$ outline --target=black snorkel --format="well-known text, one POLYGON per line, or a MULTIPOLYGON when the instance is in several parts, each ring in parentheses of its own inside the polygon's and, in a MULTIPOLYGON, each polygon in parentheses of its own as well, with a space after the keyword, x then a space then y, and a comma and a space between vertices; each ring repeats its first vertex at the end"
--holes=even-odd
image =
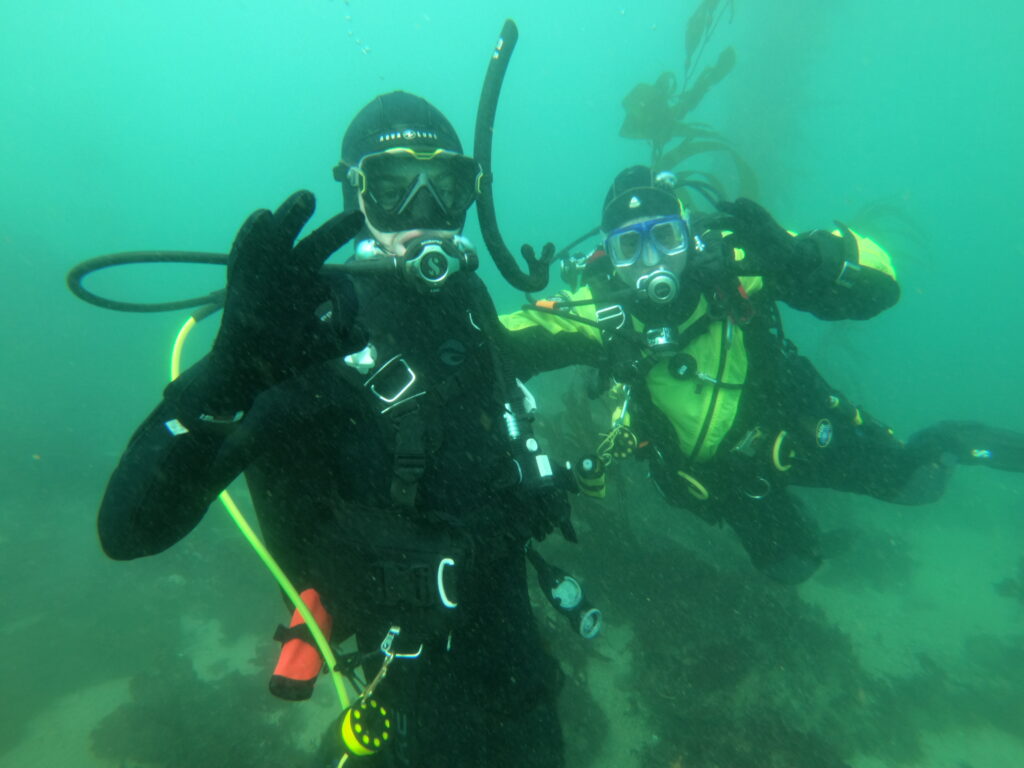
POLYGON ((474 159, 479 163, 483 173, 477 205, 479 223, 485 244, 504 279, 519 290, 530 292, 543 290, 548 285, 548 271, 554 256, 554 245, 547 243, 539 259, 530 245, 523 245, 521 252, 529 270, 528 275, 520 269, 500 234, 493 200, 493 178, 491 166, 493 127, 501 88, 508 65, 518 39, 518 31, 514 20, 508 19, 504 23, 485 76, 477 113, 473 152, 474 159))
MULTIPOLYGON (((529 272, 522 271, 503 241, 498 227, 493 198, 491 163, 493 127, 500 92, 509 61, 518 39, 518 30, 513 20, 506 20, 492 55, 484 81, 477 113, 474 143, 474 157, 482 169, 477 209, 484 242, 503 278, 516 288, 527 292, 544 290, 548 283, 548 272, 556 249, 549 243, 545 245, 539 258, 528 244, 521 248, 529 272)), ((68 288, 80 299, 106 309, 130 312, 158 312, 201 307, 196 314, 205 317, 223 307, 224 291, 218 290, 204 296, 175 301, 146 303, 119 301, 100 296, 84 287, 83 280, 89 274, 107 268, 131 264, 161 263, 226 265, 228 255, 174 251, 136 251, 125 253, 109 254, 84 261, 72 268, 67 276, 68 288)), ((417 261, 412 269, 406 269, 394 258, 325 265, 324 272, 398 274, 431 291, 437 288, 458 263, 459 268, 471 271, 476 268, 476 255, 459 248, 457 253, 426 241, 423 248, 427 258, 417 261)))

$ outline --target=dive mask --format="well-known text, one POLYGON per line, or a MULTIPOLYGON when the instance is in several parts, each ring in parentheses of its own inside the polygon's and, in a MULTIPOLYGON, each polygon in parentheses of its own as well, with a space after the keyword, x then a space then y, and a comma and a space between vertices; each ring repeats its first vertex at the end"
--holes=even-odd
POLYGON ((364 156, 357 165, 348 169, 347 178, 362 197, 368 221, 380 232, 394 232, 417 229, 458 230, 463 226, 466 212, 479 193, 482 174, 479 164, 471 157, 445 150, 417 151, 407 148, 394 148, 364 156))
POLYGON ((612 264, 627 281, 634 281, 637 292, 640 297, 657 304, 665 304, 673 301, 679 293, 679 276, 686 267, 690 235, 686 221, 681 216, 667 216, 641 220, 612 230, 606 238, 606 251, 612 264))
MULTIPOLYGON (((644 266, 658 266, 669 256, 685 254, 688 249, 689 237, 689 228, 681 216, 667 216, 638 221, 612 230, 606 237, 606 250, 614 267, 619 268, 630 267, 642 261, 644 266)), ((685 266, 685 259, 679 267, 685 266)))

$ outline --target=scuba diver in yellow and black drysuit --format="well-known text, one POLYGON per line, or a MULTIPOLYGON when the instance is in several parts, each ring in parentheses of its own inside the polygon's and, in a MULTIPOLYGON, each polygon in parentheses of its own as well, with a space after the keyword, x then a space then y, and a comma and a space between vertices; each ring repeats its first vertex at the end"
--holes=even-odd
POLYGON ((782 333, 777 300, 826 320, 869 319, 897 302, 900 293, 889 257, 877 244, 842 227, 836 232, 815 231, 794 236, 779 226, 765 210, 749 199, 719 204, 719 215, 692 222, 676 196, 672 174, 653 175, 651 169, 637 165, 620 173, 606 196, 602 219, 605 248, 567 262, 571 280, 581 278, 584 286, 501 318, 525 356, 516 363, 520 377, 576 363, 599 368, 602 392, 612 383, 619 402, 613 426, 597 453, 604 459, 634 453, 648 460, 653 481, 668 500, 714 524, 729 523, 757 568, 782 583, 797 583, 809 577, 823 561, 819 530, 787 487, 792 484, 849 491, 899 503, 918 504, 938 499, 955 464, 977 464, 1024 472, 1024 435, 973 423, 942 422, 900 443, 887 428, 828 384, 782 333))
MULTIPOLYGON (((531 431, 532 399, 511 375, 496 341, 505 335, 487 290, 474 271, 477 256, 459 233, 485 179, 479 160, 465 155, 452 125, 436 108, 417 96, 397 91, 376 98, 357 115, 345 134, 336 178, 342 182, 348 209, 296 243, 295 239, 314 211, 313 195, 299 191, 274 212, 257 210, 240 229, 228 260, 227 294, 220 329, 210 353, 168 387, 163 401, 137 430, 109 482, 97 521, 107 555, 122 560, 160 553, 189 534, 230 480, 244 472, 267 546, 333 642, 355 635, 367 675, 396 658, 375 696, 391 725, 387 748, 358 760, 373 766, 502 766, 556 768, 564 763, 556 702, 560 671, 541 643, 527 593, 527 559, 545 580, 544 564, 528 544, 557 528, 572 539, 565 492, 572 474, 546 456, 531 431), (320 269, 331 253, 362 233, 353 257, 344 265, 320 269)), ((279 666, 272 688, 287 698, 307 698, 313 681, 279 666)), ((286 648, 303 643, 303 627, 296 622, 278 633, 286 648)), ((357 741, 364 732, 357 721, 348 735, 357 741)), ((312 656, 312 679, 323 661, 312 656)))

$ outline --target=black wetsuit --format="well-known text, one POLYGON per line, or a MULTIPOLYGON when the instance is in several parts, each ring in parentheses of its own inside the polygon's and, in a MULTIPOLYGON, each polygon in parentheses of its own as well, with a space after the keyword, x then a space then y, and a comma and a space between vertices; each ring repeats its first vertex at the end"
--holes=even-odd
POLYGON ((316 588, 333 618, 335 640, 354 633, 363 649, 377 648, 391 625, 402 626, 397 650, 408 652, 423 644, 421 659, 395 662, 376 697, 397 714, 392 742, 376 757, 361 760, 369 765, 463 766, 561 766, 561 735, 554 707, 559 669, 541 645, 527 596, 524 545, 536 523, 537 501, 510 480, 511 459, 503 415, 507 384, 491 342, 498 318, 482 283, 473 275, 457 274, 438 295, 422 295, 387 277, 361 277, 355 281, 359 302, 358 320, 376 351, 376 363, 364 375, 339 359, 329 360, 262 394, 237 427, 209 426, 180 411, 172 384, 164 401, 137 431, 110 481, 99 516, 101 542, 110 556, 123 560, 158 552, 184 537, 230 480, 244 470, 267 545, 299 589, 316 588), (445 608, 435 586, 439 559, 454 560, 445 597, 459 606, 445 608), (415 404, 421 426, 400 438, 395 411, 415 404), (412 481, 414 502, 396 502, 396 487, 410 493, 405 462, 422 466, 422 476, 412 481), (179 435, 175 419, 191 431, 179 435))

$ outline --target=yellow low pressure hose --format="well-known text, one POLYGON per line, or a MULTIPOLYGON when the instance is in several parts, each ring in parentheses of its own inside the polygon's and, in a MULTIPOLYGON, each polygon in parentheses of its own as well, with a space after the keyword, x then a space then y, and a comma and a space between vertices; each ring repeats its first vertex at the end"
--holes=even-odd
POLYGON ((175 339, 172 351, 170 369, 170 380, 174 381, 180 376, 182 351, 186 340, 188 336, 197 323, 195 316, 190 316, 178 333, 175 339))
MULTIPOLYGON (((302 617, 329 669, 343 713, 350 707, 350 698, 345 688, 344 679, 338 669, 336 660, 329 643, 309 609, 289 579, 271 555, 250 525, 228 491, 224 490, 219 494, 219 499, 236 525, 302 617)), ((171 381, 180 376, 182 351, 187 337, 197 323, 197 317, 191 316, 180 329, 175 340, 171 357, 171 381)))

